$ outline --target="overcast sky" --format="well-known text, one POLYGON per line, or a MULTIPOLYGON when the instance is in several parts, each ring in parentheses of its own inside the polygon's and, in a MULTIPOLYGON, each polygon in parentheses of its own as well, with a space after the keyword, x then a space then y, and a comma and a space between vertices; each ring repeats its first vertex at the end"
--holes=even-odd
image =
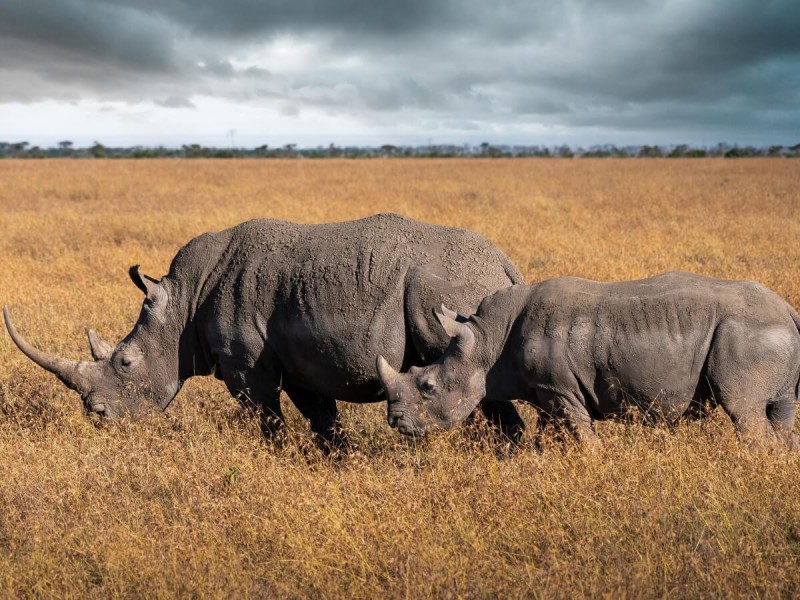
POLYGON ((85 143, 171 145, 193 142, 220 145, 232 143, 239 145, 428 143, 507 143, 587 145, 597 143, 717 143, 794 144, 800 142, 800 0, 569 0, 389 0, 0 0, 0 141, 27 141, 48 145, 64 139, 85 143))

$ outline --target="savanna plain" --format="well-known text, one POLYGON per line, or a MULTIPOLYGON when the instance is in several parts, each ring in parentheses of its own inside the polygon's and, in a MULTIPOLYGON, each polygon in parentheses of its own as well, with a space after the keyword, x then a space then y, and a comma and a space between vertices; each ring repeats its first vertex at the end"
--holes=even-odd
MULTIPOLYGON (((404 438, 387 426, 384 405, 340 405, 354 451, 332 459, 317 451, 304 420, 284 398, 289 433, 282 444, 264 443, 254 414, 229 397, 222 383, 207 377, 190 380, 166 413, 107 425, 84 416, 79 397, 23 356, 3 330, 0 334, 0 596, 85 597, 656 597, 787 597, 800 595, 800 457, 781 450, 750 449, 739 442, 725 414, 671 428, 615 423, 600 423, 601 446, 590 450, 554 440, 539 450, 533 445, 534 412, 520 407, 530 427, 519 449, 508 449, 480 423, 418 441, 404 438)), ((193 236, 260 216, 304 222, 342 221, 390 210, 430 222, 473 228, 500 246, 531 281, 566 274, 604 280, 638 278, 673 269, 761 281, 800 308, 800 161, 787 159, 707 160, 454 160, 0 161, 0 303, 8 304, 19 330, 40 348, 71 358, 89 358, 86 326, 116 341, 129 332, 143 301, 126 272, 136 262, 151 276, 164 275, 175 252, 193 236)))

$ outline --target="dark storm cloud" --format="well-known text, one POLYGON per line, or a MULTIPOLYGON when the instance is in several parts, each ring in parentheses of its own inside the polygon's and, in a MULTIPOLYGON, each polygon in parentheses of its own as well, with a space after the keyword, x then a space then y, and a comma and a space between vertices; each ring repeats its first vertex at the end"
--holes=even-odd
POLYGON ((308 107, 349 114, 384 125, 440 126, 469 131, 521 124, 536 124, 563 129, 598 128, 610 131, 700 131, 719 136, 739 136, 757 128, 765 136, 800 132, 800 3, 790 0, 696 2, 687 0, 629 2, 620 0, 555 2, 422 0, 399 2, 307 0, 190 0, 0 0, 0 101, 32 101, 49 98, 148 101, 165 107, 190 108, 193 96, 216 96, 239 102, 272 103, 286 114, 298 114, 308 107), (308 53, 302 61, 296 56, 269 50, 285 39, 308 53))
POLYGON ((286 31, 301 32, 339 30, 353 33, 360 32, 371 35, 380 34, 398 36, 413 34, 422 28, 430 26, 435 28, 437 20, 455 14, 453 3, 410 0, 403 2, 371 2, 360 0, 277 0, 258 2, 247 0, 234 0, 226 3, 213 0, 146 0, 136 5, 146 6, 148 11, 161 14, 182 23, 195 32, 218 37, 238 39, 242 37, 268 35, 275 32, 286 31))
POLYGON ((9 56, 4 52, 0 64, 13 66, 20 53, 14 51, 14 44, 38 46, 44 55, 56 60, 85 59, 95 60, 101 57, 104 62, 142 70, 167 70, 175 66, 173 62, 175 55, 170 24, 156 16, 123 6, 114 6, 78 0, 43 1, 29 0, 1 0, 0 5, 0 38, 9 56))

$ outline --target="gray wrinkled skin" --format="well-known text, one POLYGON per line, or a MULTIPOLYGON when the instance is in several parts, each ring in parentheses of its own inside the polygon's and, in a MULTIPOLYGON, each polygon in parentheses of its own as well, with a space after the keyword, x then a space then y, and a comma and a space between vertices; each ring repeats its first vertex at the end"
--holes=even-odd
MULTIPOLYGON (((375 356, 382 353, 396 369, 432 361, 446 349, 449 339, 435 321, 434 310, 443 301, 470 315, 486 294, 525 280, 500 250, 475 232, 426 224, 389 213, 350 222, 304 225, 274 220, 252 220, 222 232, 202 234, 181 249, 173 260, 168 274, 159 281, 140 274, 137 266, 130 269, 131 278, 146 296, 140 315, 131 333, 115 347, 89 331, 94 361, 69 361, 44 354, 32 347, 15 331, 6 310, 6 324, 15 342, 28 356, 80 393, 88 410, 110 418, 137 414, 144 400, 165 409, 189 377, 213 374, 224 381, 232 394, 262 407, 264 433, 271 434, 283 424, 278 394, 284 388, 324 444, 342 442, 334 398, 358 403, 384 400, 374 369, 375 356)), ((484 411, 512 437, 520 435, 524 426, 511 403, 486 401, 484 411)))
POLYGON ((792 431, 800 388, 800 318, 793 308, 773 292, 758 283, 717 280, 689 273, 674 272, 638 281, 603 283, 570 277, 556 278, 529 286, 514 286, 487 297, 467 323, 459 323, 444 313, 439 319, 453 339, 440 359, 426 368, 412 368, 402 375, 378 358, 378 371, 388 395, 390 416, 400 431, 415 436, 437 428, 449 428, 467 415, 484 395, 498 400, 520 398, 536 406, 542 419, 582 439, 592 440, 594 420, 620 416, 634 404, 649 418, 672 422, 682 416, 701 416, 710 404, 723 406, 744 438, 769 443, 781 440, 796 450, 798 441, 792 431))

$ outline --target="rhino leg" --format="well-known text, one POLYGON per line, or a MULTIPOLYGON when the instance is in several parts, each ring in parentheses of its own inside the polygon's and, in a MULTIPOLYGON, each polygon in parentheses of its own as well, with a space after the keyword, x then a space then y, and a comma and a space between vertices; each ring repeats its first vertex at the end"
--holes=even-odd
MULTIPOLYGON (((558 416, 548 411, 542 410, 537 407, 538 418, 537 419, 537 427, 534 437, 534 445, 537 450, 542 451, 546 448, 548 438, 553 438, 560 443, 564 443, 568 441, 573 440, 580 442, 581 438, 575 434, 576 428, 570 428, 566 419, 562 416, 558 416)), ((588 431, 593 434, 590 426, 588 431)))
POLYGON ((251 408, 260 409, 260 423, 262 433, 267 440, 279 440, 285 426, 280 404, 280 376, 275 369, 269 368, 265 369, 256 367, 248 370, 234 369, 223 369, 223 378, 230 393, 244 405, 251 408))
POLYGON ((745 402, 723 401, 720 403, 733 422, 740 437, 746 444, 756 446, 773 446, 778 442, 778 438, 766 415, 766 408, 762 402, 758 402, 758 406, 749 405, 745 402))
POLYGON ((797 400, 793 392, 790 392, 777 399, 767 405, 767 417, 777 436, 791 451, 795 452, 800 450, 800 442, 797 435, 794 431, 794 425, 797 408, 797 400))
POLYGON ((525 429, 525 423, 513 403, 506 401, 498 401, 486 399, 480 403, 480 409, 490 424, 500 433, 514 444, 518 444, 523 436, 525 429))
POLYGON ((599 442, 593 426, 593 421, 584 404, 580 395, 562 395, 547 391, 548 392, 537 391, 537 400, 535 404, 539 414, 539 429, 536 442, 537 447, 541 448, 543 430, 549 426, 553 427, 559 438, 563 439, 566 434, 582 445, 593 446, 599 442))
POLYGON ((747 443, 770 446, 783 442, 792 447, 798 444, 792 433, 796 411, 795 398, 797 365, 800 358, 800 348, 795 341, 797 335, 791 330, 787 332, 778 327, 762 327, 755 330, 750 326, 735 320, 727 320, 719 325, 708 357, 707 376, 711 392, 717 401, 731 418, 739 434, 747 443))
POLYGON ((724 408, 731 418, 741 438, 748 444, 759 446, 770 446, 783 444, 793 451, 800 451, 800 445, 797 436, 793 430, 797 406, 793 392, 776 397, 766 403, 760 402, 750 402, 725 399, 721 403, 724 408))
POLYGON ((265 439, 271 441, 280 439, 285 427, 285 421, 282 413, 279 396, 269 401, 262 401, 261 405, 260 420, 261 431, 265 439))
POLYGON ((349 442, 338 418, 338 410, 336 402, 333 398, 325 397, 292 385, 284 383, 284 389, 303 416, 308 419, 318 447, 326 454, 347 450, 349 446, 349 442))

